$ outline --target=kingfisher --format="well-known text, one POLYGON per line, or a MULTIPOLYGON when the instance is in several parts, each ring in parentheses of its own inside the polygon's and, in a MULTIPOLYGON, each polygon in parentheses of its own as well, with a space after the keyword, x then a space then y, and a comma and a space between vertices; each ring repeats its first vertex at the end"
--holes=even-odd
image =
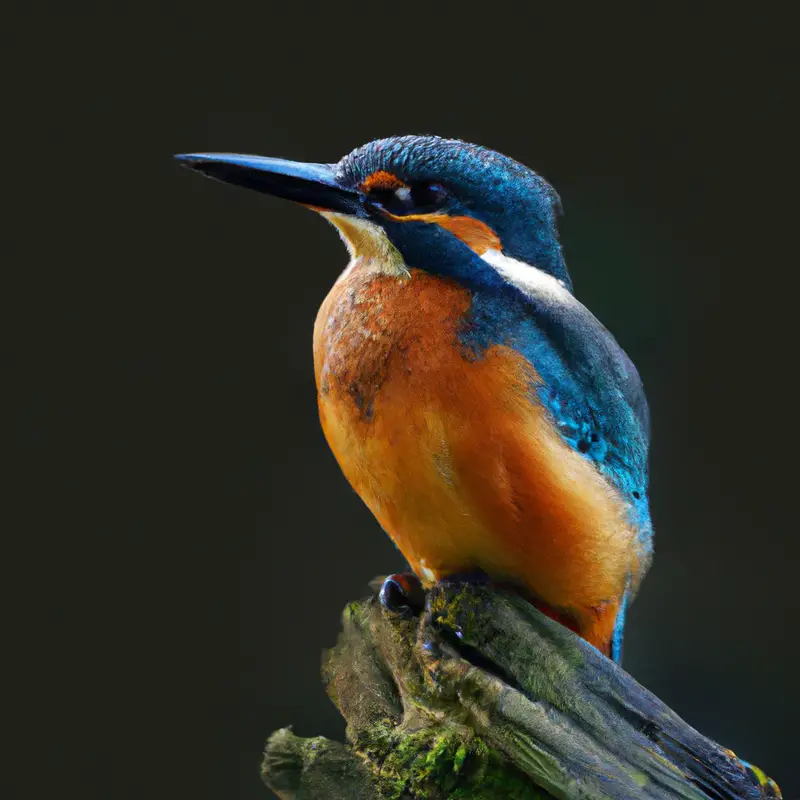
POLYGON ((534 604, 619 662, 626 611, 651 561, 653 532, 648 502, 649 411, 638 371, 612 335, 575 296, 558 236, 559 196, 539 174, 505 155, 477 145, 434 135, 382 138, 357 148, 334 165, 228 153, 196 153, 176 156, 185 166, 217 180, 298 202, 323 216, 338 229, 351 258, 319 309, 314 329, 313 352, 321 428, 344 474, 426 586, 449 576, 479 572, 522 591, 534 604))

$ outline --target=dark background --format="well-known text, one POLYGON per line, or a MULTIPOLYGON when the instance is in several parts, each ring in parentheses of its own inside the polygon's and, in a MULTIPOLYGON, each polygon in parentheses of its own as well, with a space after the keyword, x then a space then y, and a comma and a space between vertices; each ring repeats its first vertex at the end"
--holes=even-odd
POLYGON ((652 504, 657 534, 656 562, 630 615, 625 666, 691 723, 774 775, 788 799, 800 797, 797 724, 798 490, 796 106, 799 51, 789 5, 739 14, 728 5, 674 4, 661 16, 635 5, 607 10, 533 3, 469 2, 415 7, 409 4, 197 3, 21 2, 2 12, 3 88, 2 360, 10 473, 3 552, 5 707, 17 777, 1 774, 15 797, 150 798, 267 798, 257 773, 262 742, 273 729, 293 722, 298 733, 342 737, 342 726, 317 677, 321 650, 335 640, 340 610, 374 575, 402 568, 403 561, 341 476, 317 426, 310 334, 316 309, 347 259, 335 232, 301 208, 203 180, 172 163, 171 153, 210 148, 329 162, 378 135, 433 132, 481 142, 533 166, 557 186, 564 202, 563 239, 578 295, 615 333, 641 370, 653 412, 652 504))

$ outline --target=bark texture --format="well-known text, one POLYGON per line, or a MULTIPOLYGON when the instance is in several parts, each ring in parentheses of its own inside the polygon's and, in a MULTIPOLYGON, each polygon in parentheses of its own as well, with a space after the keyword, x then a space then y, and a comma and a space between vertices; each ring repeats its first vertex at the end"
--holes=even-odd
POLYGON ((755 800, 781 797, 777 785, 760 771, 698 733, 612 661, 517 596, 481 583, 445 581, 428 592, 423 612, 389 612, 373 597, 350 604, 343 614, 343 630, 336 645, 325 657, 323 672, 328 693, 347 722, 347 745, 322 738, 300 739, 288 729, 279 730, 268 739, 262 769, 264 782, 284 800, 412 800, 521 798, 525 800, 755 800))

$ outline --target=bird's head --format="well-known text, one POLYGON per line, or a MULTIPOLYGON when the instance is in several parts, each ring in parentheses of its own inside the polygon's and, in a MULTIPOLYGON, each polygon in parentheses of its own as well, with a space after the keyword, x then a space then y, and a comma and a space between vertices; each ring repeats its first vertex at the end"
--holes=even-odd
POLYGON ((404 136, 377 140, 357 148, 336 164, 310 164, 256 156, 216 153, 182 155, 177 158, 188 167, 219 180, 299 202, 323 214, 337 226, 354 255, 399 254, 403 265, 469 282, 481 282, 474 267, 476 255, 484 260, 501 255, 537 268, 570 287, 555 223, 560 201, 551 186, 535 172, 508 157, 474 144, 432 136, 404 136))

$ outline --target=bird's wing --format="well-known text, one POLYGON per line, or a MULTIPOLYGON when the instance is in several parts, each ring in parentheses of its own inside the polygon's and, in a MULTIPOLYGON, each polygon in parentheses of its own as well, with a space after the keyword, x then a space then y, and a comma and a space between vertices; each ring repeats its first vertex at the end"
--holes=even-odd
POLYGON ((473 292, 473 303, 465 334, 465 342, 475 350, 493 343, 509 345, 526 357, 540 378, 536 387, 538 398, 551 414, 555 426, 565 441, 593 462, 612 482, 640 515, 647 515, 647 459, 649 444, 649 411, 637 370, 609 331, 557 280, 532 267, 505 258, 499 271, 507 281, 503 287, 473 292))

